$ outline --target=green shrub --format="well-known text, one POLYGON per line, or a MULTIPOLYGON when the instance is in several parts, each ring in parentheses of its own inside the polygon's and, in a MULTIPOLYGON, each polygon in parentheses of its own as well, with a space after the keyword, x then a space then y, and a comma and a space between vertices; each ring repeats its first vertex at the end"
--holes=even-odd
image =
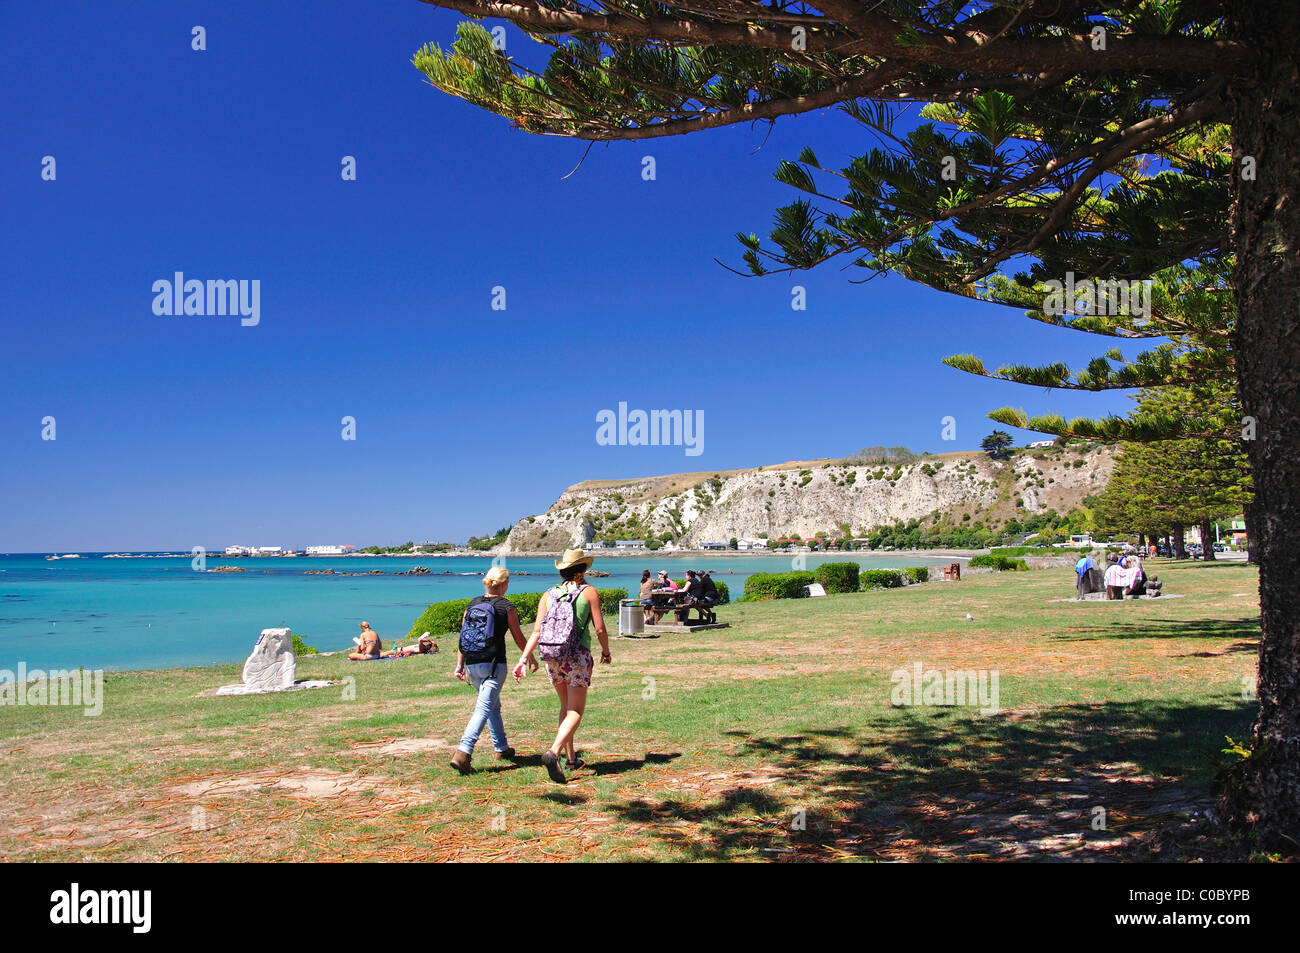
POLYGON ((1015 559, 1000 555, 989 554, 972 557, 969 563, 970 568, 989 568, 998 571, 1019 571, 1029 569, 1024 559, 1015 559))
POLYGON ((861 571, 859 576, 861 592, 876 589, 901 587, 904 583, 902 574, 899 570, 877 569, 861 571))
POLYGON ((907 567, 902 571, 915 583, 923 583, 929 581, 929 567, 907 567))
POLYGON ((761 601, 773 599, 800 598, 804 596, 804 587, 816 582, 815 573, 803 571, 782 573, 757 573, 748 577, 745 583, 744 592, 741 602, 761 601))
POLYGON ((306 656, 319 654, 316 648, 308 644, 296 634, 291 634, 293 653, 296 656, 306 656))
MULTIPOLYGON (((458 632, 463 614, 472 600, 465 598, 431 604, 417 619, 406 637, 417 638, 426 631, 436 635, 458 632)), ((532 592, 510 593, 506 596, 516 607, 521 625, 531 624, 536 618, 537 609, 542 593, 532 592)), ((619 601, 629 597, 625 589, 597 589, 602 615, 617 615, 619 601)))
POLYGON ((857 592, 859 587, 859 575, 861 568, 857 562, 835 562, 821 565, 815 569, 814 574, 817 583, 821 584, 828 594, 835 594, 849 592, 857 592))

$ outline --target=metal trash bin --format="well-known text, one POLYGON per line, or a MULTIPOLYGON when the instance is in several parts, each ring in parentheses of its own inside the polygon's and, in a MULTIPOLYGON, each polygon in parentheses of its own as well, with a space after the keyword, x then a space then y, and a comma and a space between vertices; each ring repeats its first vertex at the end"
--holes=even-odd
POLYGON ((644 613, 639 601, 632 599, 620 600, 619 609, 619 635, 632 635, 644 633, 644 613))

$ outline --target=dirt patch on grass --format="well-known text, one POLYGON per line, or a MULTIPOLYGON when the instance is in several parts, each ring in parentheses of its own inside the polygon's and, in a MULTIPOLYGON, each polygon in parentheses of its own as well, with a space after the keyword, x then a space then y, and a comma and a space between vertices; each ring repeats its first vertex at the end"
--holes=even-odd
POLYGON ((365 775, 355 772, 344 773, 325 769, 301 767, 293 771, 285 772, 272 769, 238 775, 215 774, 172 787, 174 793, 194 798, 222 798, 270 790, 296 798, 317 799, 346 797, 365 794, 379 797, 392 806, 406 806, 427 800, 427 796, 412 790, 391 785, 380 775, 365 775))

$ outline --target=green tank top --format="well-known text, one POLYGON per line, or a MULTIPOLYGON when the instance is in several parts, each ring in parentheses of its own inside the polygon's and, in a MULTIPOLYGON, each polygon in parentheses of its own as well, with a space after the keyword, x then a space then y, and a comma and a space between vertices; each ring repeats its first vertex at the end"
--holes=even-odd
MULTIPOLYGON (((574 611, 576 624, 583 647, 590 650, 591 644, 589 628, 591 620, 591 607, 584 594, 574 600, 574 611)), ((552 598, 557 596, 568 597, 576 588, 573 583, 564 583, 552 590, 552 598)))

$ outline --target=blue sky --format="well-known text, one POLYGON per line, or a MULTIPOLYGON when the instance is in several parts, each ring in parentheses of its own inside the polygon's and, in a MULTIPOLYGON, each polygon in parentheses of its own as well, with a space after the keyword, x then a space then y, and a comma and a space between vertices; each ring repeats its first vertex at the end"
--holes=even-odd
MULTIPOLYGON (((894 278, 854 286, 837 266, 795 276, 739 278, 714 262, 740 263, 735 231, 766 233, 774 209, 797 195, 770 177, 778 162, 811 144, 826 165, 866 148, 851 121, 833 112, 685 137, 595 146, 572 177, 586 144, 531 135, 428 86, 408 60, 426 40, 450 44, 459 17, 410 0, 370 4, 8 3, 0 7, 0 176, 0 309, 1 552, 400 542, 407 539, 465 539, 545 509, 565 486, 580 480, 730 468, 846 454, 866 445, 906 445, 918 451, 973 449, 994 426, 983 414, 1002 405, 1093 415, 1129 410, 1127 396, 1049 392, 975 378, 939 364, 944 355, 974 351, 989 363, 1081 362, 1102 349, 1085 335, 1038 325, 1012 310, 970 303, 894 278), (238 318, 154 315, 152 283, 179 270, 191 278, 260 280, 261 323, 241 328, 238 318), (595 414, 618 406, 704 411, 704 453, 688 458, 681 447, 598 446, 595 414), (807 311, 791 311, 792 285, 807 288, 807 311), (939 439, 944 415, 957 418, 957 441, 939 439), (206 27, 207 51, 191 50, 192 26, 206 27), (340 179, 344 155, 357 158, 357 181, 340 179), (55 156, 57 179, 41 180, 42 157, 55 156), (343 416, 356 418, 356 441, 341 440, 343 416), (41 440, 43 417, 56 418, 57 440, 41 440), (507 310, 491 310, 491 290, 505 287, 507 310), (644 155, 655 156, 657 179, 641 179, 644 155)), ((511 28, 511 49, 531 43, 511 28)))

